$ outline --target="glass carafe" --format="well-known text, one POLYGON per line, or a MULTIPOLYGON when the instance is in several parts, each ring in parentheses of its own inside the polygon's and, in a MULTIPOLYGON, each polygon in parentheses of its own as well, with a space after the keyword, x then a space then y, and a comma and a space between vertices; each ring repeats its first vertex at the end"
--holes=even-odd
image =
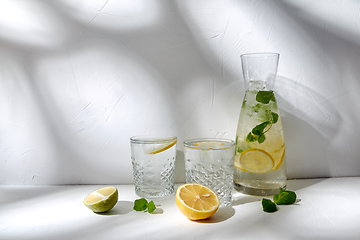
POLYGON ((234 187, 238 191, 246 194, 264 196, 277 194, 280 188, 286 189, 285 145, 282 124, 276 99, 273 89, 276 77, 279 58, 279 54, 275 53, 253 53, 241 55, 241 60, 246 90, 239 118, 236 136, 236 150, 234 164, 234 187))

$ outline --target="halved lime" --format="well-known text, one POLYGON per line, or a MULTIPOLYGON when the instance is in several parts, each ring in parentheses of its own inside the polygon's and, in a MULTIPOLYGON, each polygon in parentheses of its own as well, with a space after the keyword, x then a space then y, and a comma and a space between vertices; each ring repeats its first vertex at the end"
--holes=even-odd
POLYGON ((112 209, 116 204, 118 200, 118 191, 116 187, 109 186, 111 187, 107 187, 99 189, 93 192, 86 196, 83 202, 88 208, 94 212, 98 212, 99 213, 108 211, 112 209))

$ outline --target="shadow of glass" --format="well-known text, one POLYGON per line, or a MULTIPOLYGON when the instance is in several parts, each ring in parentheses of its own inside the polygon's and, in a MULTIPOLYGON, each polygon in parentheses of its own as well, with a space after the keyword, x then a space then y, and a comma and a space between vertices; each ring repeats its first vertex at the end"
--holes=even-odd
POLYGON ((97 213, 95 214, 102 215, 123 215, 127 214, 133 210, 133 205, 134 203, 130 201, 118 201, 114 208, 106 212, 102 213, 97 213))
POLYGON ((151 214, 155 214, 155 215, 159 214, 163 214, 164 210, 163 212, 163 209, 157 207, 151 214))
MULTIPOLYGON (((180 150, 177 150, 176 164, 175 167, 175 182, 178 183, 183 183, 186 181, 185 174, 185 167, 184 156, 184 152, 180 150)), ((182 142, 181 145, 178 143, 178 148, 181 147, 182 149, 182 142)))
MULTIPOLYGON (((97 213, 95 214, 107 216, 116 215, 124 215, 129 213, 134 210, 133 209, 134 203, 130 201, 118 201, 114 208, 106 212, 101 213, 97 213)), ((150 214, 156 214, 154 215, 163 214, 164 210, 158 207, 150 214)))
POLYGON ((230 206, 227 207, 222 207, 218 209, 214 215, 207 219, 202 220, 198 220, 195 222, 204 223, 217 223, 225 221, 235 215, 235 210, 230 206))
POLYGON ((287 188, 287 190, 290 190, 295 191, 303 189, 313 185, 315 185, 325 180, 327 178, 317 178, 315 179, 292 179, 295 181, 288 181, 287 188))
POLYGON ((232 204, 232 206, 236 206, 245 204, 259 201, 262 197, 260 196, 255 196, 243 194, 234 190, 232 204))

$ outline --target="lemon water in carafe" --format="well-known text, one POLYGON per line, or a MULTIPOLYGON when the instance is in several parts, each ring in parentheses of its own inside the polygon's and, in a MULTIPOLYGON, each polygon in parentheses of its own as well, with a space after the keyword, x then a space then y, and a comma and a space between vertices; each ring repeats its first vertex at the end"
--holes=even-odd
POLYGON ((236 136, 236 145, 234 163, 234 185, 235 189, 243 193, 254 195, 273 195, 278 193, 280 188, 286 189, 285 144, 281 119, 273 88, 276 76, 279 54, 273 53, 260 53, 258 54, 245 54, 241 56, 243 70, 246 89, 239 118, 236 136))

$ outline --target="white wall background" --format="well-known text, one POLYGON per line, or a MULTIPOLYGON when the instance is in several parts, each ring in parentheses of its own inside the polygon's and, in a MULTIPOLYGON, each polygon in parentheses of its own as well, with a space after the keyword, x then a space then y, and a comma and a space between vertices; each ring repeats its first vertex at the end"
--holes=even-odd
POLYGON ((184 181, 182 140, 198 137, 221 137, 234 139, 243 96, 245 91, 239 55, 250 52, 273 51, 281 54, 277 81, 275 87, 282 118, 287 149, 287 169, 289 178, 360 176, 360 2, 347 0, 274 0, 270 1, 230 0, 51 0, 0 0, 0 184, 78 184, 99 183, 108 184, 133 183, 129 139, 132 135, 156 133, 177 135, 179 143, 176 181, 184 181))

